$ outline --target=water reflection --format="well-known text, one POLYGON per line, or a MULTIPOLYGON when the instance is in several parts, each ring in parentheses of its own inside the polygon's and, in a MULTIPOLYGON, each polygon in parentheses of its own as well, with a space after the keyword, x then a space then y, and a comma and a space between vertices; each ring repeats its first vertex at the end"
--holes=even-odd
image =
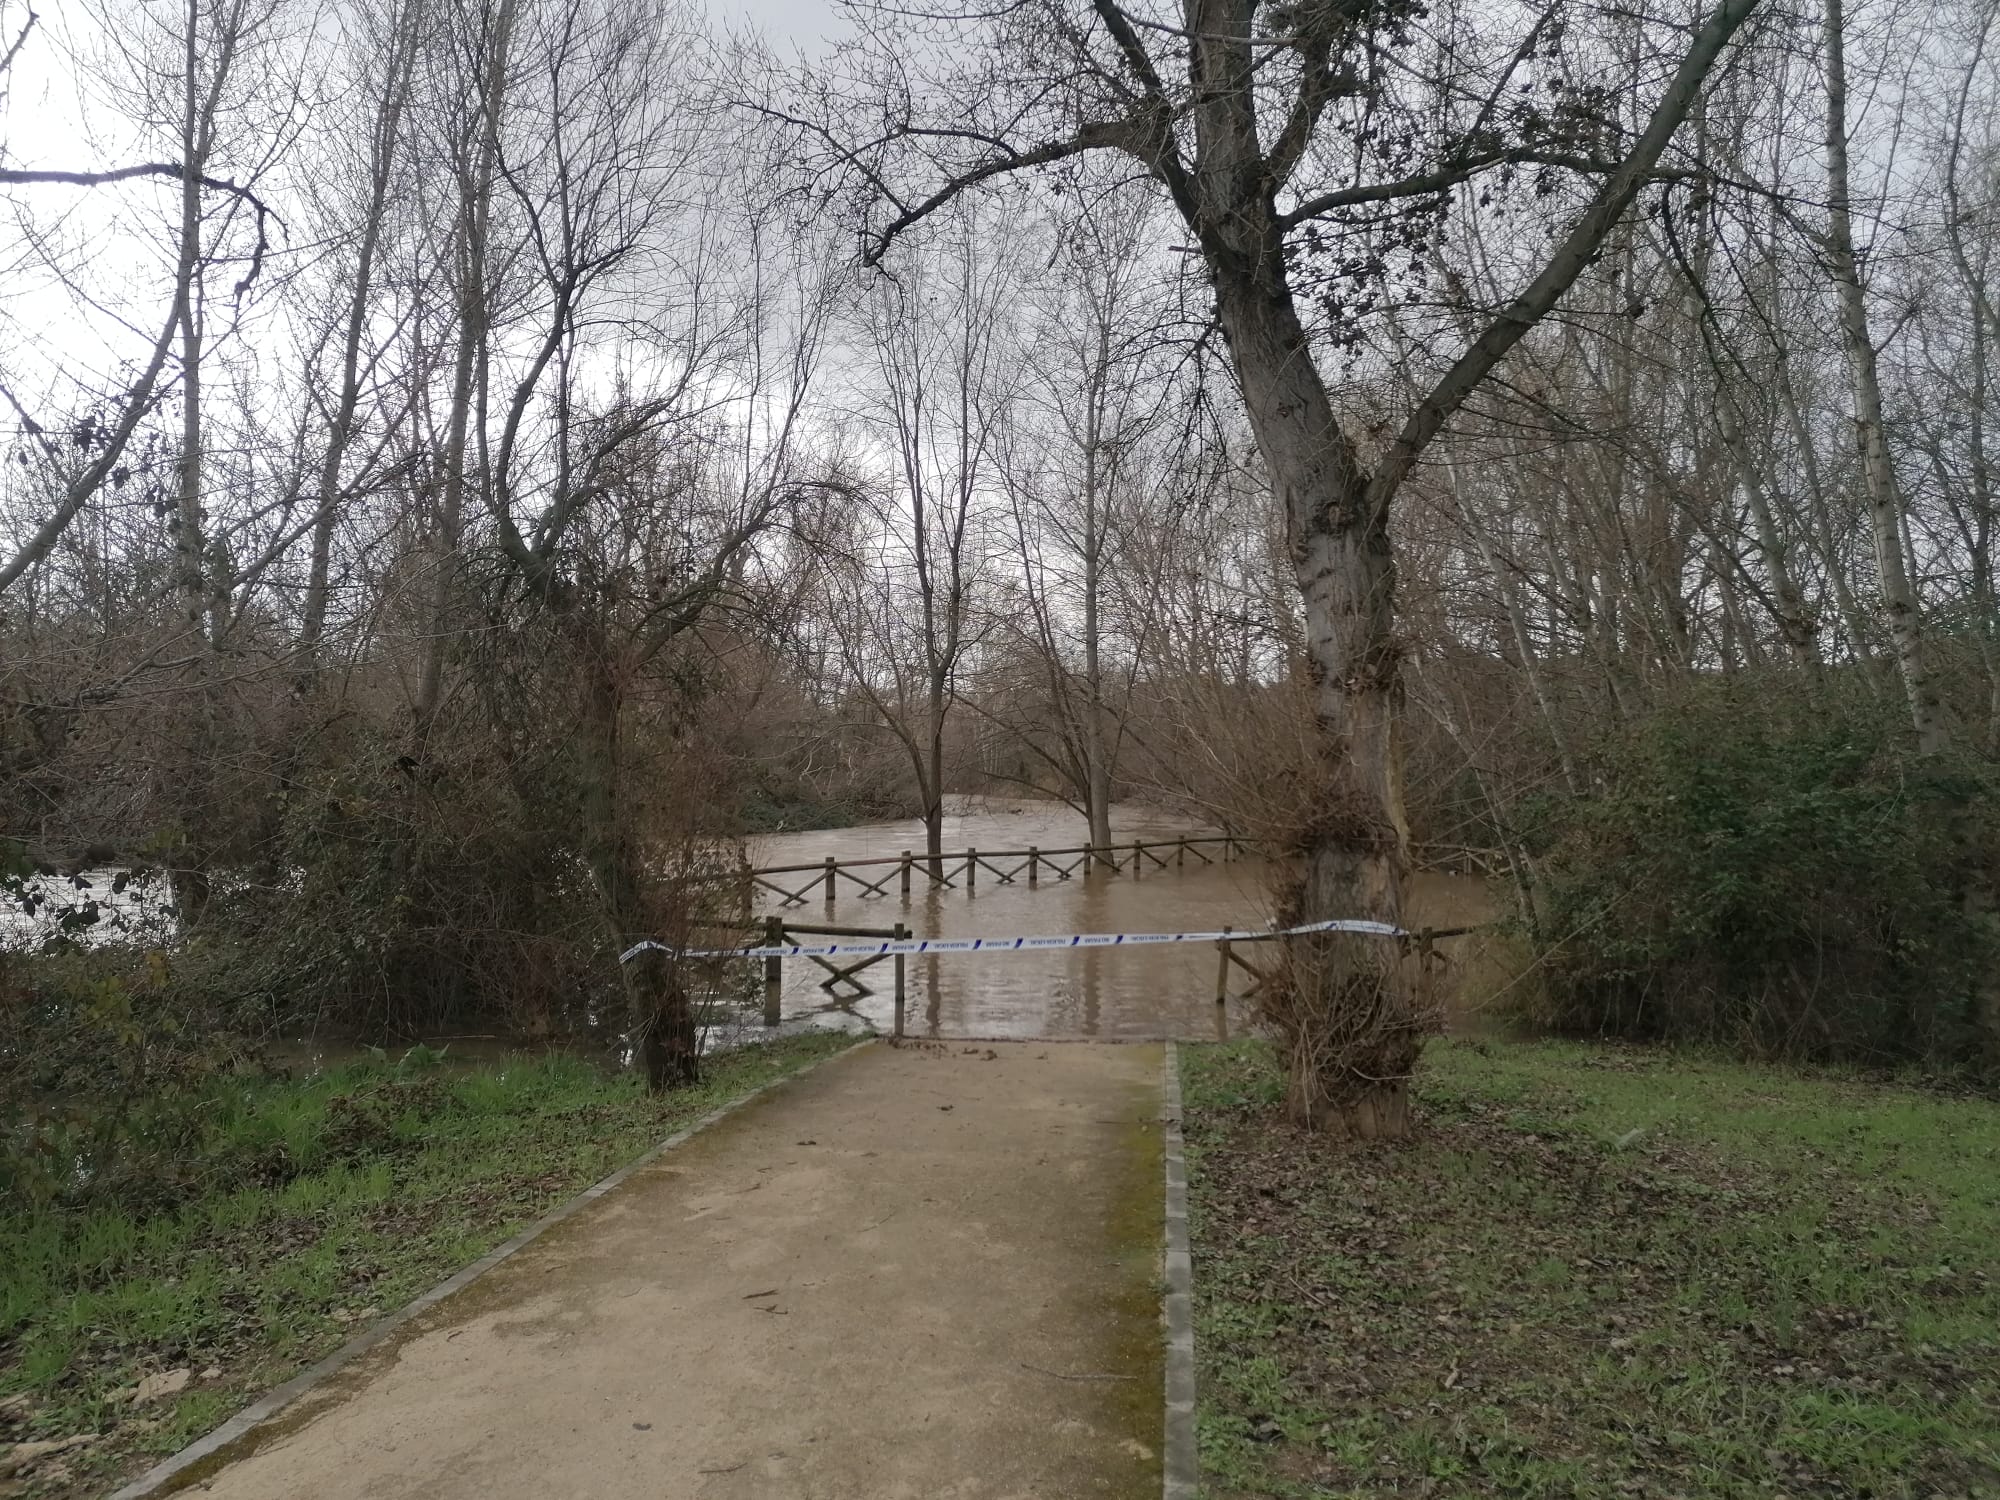
MULTIPOLYGON (((909 961, 907 1029, 919 1035, 963 1037, 1083 1036, 1115 1038, 1208 1037, 1248 1021, 1247 1008, 1214 1004, 1214 949, 1206 944, 1137 949, 917 956, 909 961)), ((1034 888, 1022 872, 1009 883, 983 867, 969 889, 935 887, 919 876, 907 901, 892 880, 881 897, 845 884, 832 902, 815 890, 804 906, 784 907, 776 894, 761 892, 760 914, 788 915, 799 922, 886 927, 905 921, 917 936, 957 938, 1196 930, 1266 924, 1272 871, 1261 859, 1223 858, 1210 849, 1207 860, 1191 854, 1181 869, 1146 869, 1139 877, 1096 870, 1060 879, 1045 868, 1034 888)), ((1088 839, 1084 821, 1068 809, 1024 803, 995 809, 963 807, 945 822, 945 849, 1014 850, 1076 846, 1088 839)), ((886 1030, 893 1022, 892 977, 886 964, 865 973, 869 994, 835 986, 846 998, 834 1004, 821 986, 825 973, 804 960, 784 963, 782 1013, 828 1025, 871 1025, 886 1030)), ((760 866, 888 856, 923 847, 921 824, 890 824, 760 839, 751 856, 760 866)), ((1121 806, 1113 810, 1113 833, 1120 843, 1208 832, 1147 809, 1121 806)))
MULTIPOLYGON (((920 1036, 964 1038, 1069 1037, 1208 1040, 1240 1033, 1255 1022, 1255 1004, 1240 997, 1250 977, 1233 970, 1229 1003, 1215 1003, 1217 952, 1211 943, 1140 948, 915 956, 908 962, 906 1030, 920 1036)), ((816 889, 803 905, 785 906, 774 893, 760 891, 759 914, 785 916, 803 925, 827 923, 888 929, 901 920, 919 937, 997 937, 1268 928, 1284 867, 1254 858, 1223 859, 1212 849, 1207 862, 1190 852, 1181 868, 1146 868, 1138 877, 1095 870, 1056 880, 1046 871, 1032 889, 1023 873, 1008 883, 983 868, 971 888, 940 888, 918 876, 907 899, 892 878, 876 897, 842 880, 833 901, 816 889)), ((866 971, 867 994, 844 985, 822 988, 826 973, 806 960, 786 960, 778 999, 786 1025, 889 1029, 893 1022, 893 979, 887 963, 866 971)), ((945 824, 944 849, 1013 850, 1081 845, 1087 836, 1083 820, 1067 808, 1026 802, 997 807, 961 804, 945 824)), ((921 824, 906 822, 762 838, 750 852, 756 865, 816 864, 826 859, 889 858, 923 846, 921 824)), ((1478 880, 1423 874, 1409 891, 1409 923, 1450 927, 1489 919, 1492 905, 1478 880)), ((1113 835, 1120 844, 1211 832, 1140 806, 1113 808, 1113 835)))
MULTIPOLYGON (((922 1036, 987 1037, 1218 1038, 1240 1033, 1254 1023, 1256 1006, 1240 997, 1249 976, 1232 973, 1230 1002, 1215 1004, 1217 953, 1212 943, 1154 947, 912 957, 906 965, 906 1030, 922 1036)), ((917 936, 954 938, 1266 928, 1271 924, 1275 890, 1288 871, 1258 858, 1224 858, 1212 846, 1166 870, 1148 866, 1137 876, 1085 869, 1062 879, 1045 866, 1035 887, 1020 873, 1010 882, 983 868, 973 886, 936 887, 919 873, 909 898, 901 896, 893 865, 869 872, 870 880, 887 873, 880 896, 843 881, 832 902, 816 889, 803 905, 784 906, 773 892, 759 890, 758 912, 800 922, 887 928, 904 921, 917 936)), ((713 1049, 805 1029, 888 1030, 894 1022, 892 965, 884 962, 860 976, 866 987, 822 984, 826 972, 805 960, 787 960, 775 997, 744 964, 718 965, 705 986, 719 1002, 706 1013, 705 1045, 713 1049)), ((1058 804, 963 799, 945 821, 946 851, 1076 847, 1088 840, 1084 819, 1058 804)), ((895 856, 924 849, 922 824, 909 821, 764 837, 753 842, 749 858, 759 867, 895 856)), ((163 922, 164 891, 138 880, 116 882, 117 871, 94 871, 62 895, 101 901, 108 919, 86 940, 99 940, 163 922)), ((1486 921, 1493 909, 1480 881, 1426 874, 1413 882, 1406 916, 1411 925, 1455 926, 1486 921)), ((1491 992, 1510 973, 1505 953, 1477 938, 1442 945, 1462 981, 1455 994, 1491 992)), ((1132 842, 1214 832, 1140 806, 1118 806, 1112 813, 1113 837, 1129 851, 1132 842)), ((280 1064, 310 1071, 366 1052, 359 1046, 312 1039, 280 1064)), ((439 1037, 453 1063, 520 1048, 519 1038, 439 1037)), ((1455 1001, 1454 1024, 1477 1024, 1475 1011, 1455 1001)), ((25 938, 0 915, 0 942, 25 938)))

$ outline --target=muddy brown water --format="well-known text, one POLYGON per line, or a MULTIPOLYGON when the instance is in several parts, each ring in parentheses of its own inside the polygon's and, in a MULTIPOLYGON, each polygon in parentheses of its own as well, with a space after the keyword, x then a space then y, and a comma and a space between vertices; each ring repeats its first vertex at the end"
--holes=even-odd
MULTIPOLYGON (((1218 954, 1211 942, 1125 949, 927 955, 907 960, 907 1029, 921 1036, 1212 1040, 1239 1034, 1255 1024, 1255 1005, 1236 998, 1223 1007, 1214 1003, 1218 954)), ((1283 865, 1258 858, 1219 859, 1209 865, 1189 854, 1183 867, 1131 874, 1097 871, 1028 886, 1024 874, 1008 885, 983 868, 973 889, 933 887, 920 872, 906 901, 891 878, 885 896, 867 896, 843 878, 832 903, 814 889, 803 905, 786 906, 771 892, 759 890, 757 911, 803 923, 887 927, 904 921, 918 937, 968 938, 1267 929, 1273 924, 1276 889, 1288 872, 1283 865)), ((1059 804, 991 803, 960 806, 944 823, 944 850, 993 852, 1076 846, 1088 841, 1082 817, 1059 804)), ((806 959, 783 962, 783 1025, 887 1029, 893 1024, 893 976, 887 962, 860 975, 870 991, 822 987, 829 975, 806 959)), ((912 821, 762 837, 749 854, 759 868, 891 856, 924 849, 922 824, 912 821)), ((1415 878, 1405 919, 1411 926, 1454 927, 1488 921, 1494 906, 1482 880, 1428 872, 1415 878)), ((1110 823, 1120 844, 1212 832, 1141 806, 1116 806, 1110 823)), ((1477 1024, 1475 999, 1468 994, 1451 1007, 1456 1025, 1477 1024)), ((1467 940, 1455 940, 1444 951, 1466 972, 1467 940)), ((773 879, 797 890, 813 877, 803 872, 773 879)), ((1231 991, 1242 990, 1249 976, 1233 971, 1231 991)), ((892 869, 862 872, 874 880, 892 869)), ((1242 950, 1257 962, 1257 945, 1242 950)))
MULTIPOLYGON (((1239 998, 1215 1005, 1217 950, 1207 942, 1132 949, 930 955, 908 959, 906 1027, 917 1036, 1218 1040, 1255 1026, 1255 1004, 1239 998)), ((844 878, 831 904, 815 889, 800 906, 759 890, 756 911, 803 922, 888 928, 902 921, 919 937, 966 938, 1270 928, 1286 865, 1249 856, 1225 860, 1209 846, 1210 864, 1189 853, 1181 867, 1132 875, 1098 871, 1005 884, 984 868, 972 889, 935 887, 919 873, 906 901, 890 877, 886 896, 867 896, 844 878)), ((1086 821, 1070 808, 1047 801, 956 798, 944 823, 946 852, 975 848, 995 857, 1014 851, 1082 846, 1088 839, 1086 821)), ((888 1030, 893 1023, 892 968, 885 962, 860 976, 869 989, 823 988, 826 973, 806 959, 784 962, 780 1029, 888 1030)), ((894 857, 925 848, 922 823, 911 820, 763 836, 751 842, 749 857, 758 868, 894 857)), ((1440 985, 1452 1030, 1482 1029, 1490 1000, 1508 986, 1513 969, 1499 941, 1477 934, 1440 945, 1447 962, 1440 985)), ((1485 880, 1428 871, 1416 876, 1407 897, 1406 923, 1413 927, 1469 927, 1492 920, 1496 908, 1485 880)), ((769 1036, 746 964, 727 986, 751 1005, 711 1004, 705 1045, 720 1049, 769 1036)), ((271 1060, 290 1071, 308 1073, 377 1054, 349 1037, 310 1036, 277 1043, 271 1060)), ((424 1045, 446 1051, 446 1068, 477 1066, 550 1047, 517 1038, 480 1034, 422 1038, 424 1045)), ((1215 831, 1138 804, 1117 806, 1110 817, 1115 841, 1123 845, 1215 831)), ((155 916, 158 894, 136 882, 117 898, 120 930, 155 916)), ((561 1047, 598 1062, 619 1060, 587 1042, 561 1047)), ((110 871, 98 871, 88 892, 110 904, 110 871)), ((814 877, 804 871, 774 879, 796 890, 814 877)), ((1249 977, 1234 970, 1230 990, 1239 997, 1249 977)), ((1246 945, 1242 950, 1255 963, 1268 946, 1246 945)), ((864 873, 872 879, 895 873, 885 866, 864 873)), ((0 941, 25 936, 0 926, 0 941)))

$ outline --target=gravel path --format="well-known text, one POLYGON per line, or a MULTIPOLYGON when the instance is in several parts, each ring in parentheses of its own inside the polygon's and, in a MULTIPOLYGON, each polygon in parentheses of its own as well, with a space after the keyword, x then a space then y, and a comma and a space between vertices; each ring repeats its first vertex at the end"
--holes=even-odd
POLYGON ((1160 1491, 1160 1049, 1150 1046, 955 1043, 868 1047, 820 1068, 712 1127, 550 1232, 248 1438, 184 1491, 245 1500, 296 1497, 653 1500, 1050 1500, 1071 1496, 1155 1497, 1160 1491))

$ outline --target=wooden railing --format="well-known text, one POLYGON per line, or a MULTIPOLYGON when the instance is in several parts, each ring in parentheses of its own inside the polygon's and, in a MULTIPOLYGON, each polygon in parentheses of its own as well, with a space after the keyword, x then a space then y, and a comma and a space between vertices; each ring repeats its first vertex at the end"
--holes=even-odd
POLYGON ((1045 876, 1065 881, 1090 868, 1138 877, 1147 871, 1184 868, 1190 855, 1205 866, 1245 856, 1249 846, 1239 837, 1223 835, 1142 839, 1110 845, 982 851, 974 847, 931 855, 904 850, 900 855, 849 859, 827 858, 821 862, 755 867, 745 864, 731 877, 743 883, 747 891, 762 890, 778 896, 782 906, 804 905, 816 889, 830 905, 845 882, 865 900, 889 896, 892 883, 902 898, 909 898, 919 874, 935 888, 975 890, 982 870, 1002 886, 1024 881, 1032 889, 1045 876), (809 875, 802 885, 794 883, 799 875, 809 875))
MULTIPOLYGON (((1226 925, 1222 930, 1224 936, 1217 941, 1218 963, 1215 1003, 1220 1006, 1232 999, 1249 999, 1271 985, 1277 977, 1275 971, 1253 963, 1235 950, 1239 944, 1282 940, 1282 934, 1271 932, 1234 933, 1226 925), (1252 979, 1248 987, 1232 997, 1229 987, 1231 966, 1242 969, 1252 979)), ((1442 940, 1464 937, 1484 929, 1478 925, 1447 928, 1424 928, 1408 932, 1394 940, 1416 956, 1423 984, 1430 984, 1439 956, 1435 945, 1442 940)))
MULTIPOLYGON (((737 929, 755 932, 758 947, 800 946, 798 937, 870 938, 902 942, 913 936, 909 925, 900 922, 886 928, 825 924, 804 924, 774 915, 749 921, 737 929)), ((894 1036, 901 1037, 904 1031, 906 996, 906 960, 904 955, 871 955, 844 964, 820 955, 806 954, 805 959, 828 972, 818 987, 832 995, 842 983, 856 992, 847 999, 873 993, 873 988, 855 976, 881 963, 892 964, 895 1015, 894 1036)), ((778 1026, 782 1018, 783 956, 767 954, 763 959, 763 1021, 768 1026, 778 1026)))
MULTIPOLYGON (((1036 886, 1045 877, 1066 881, 1089 869, 1137 877, 1150 870, 1181 869, 1191 856, 1204 865, 1257 856, 1253 844, 1240 836, 1221 834, 1142 839, 1106 845, 983 851, 975 847, 929 855, 906 850, 897 855, 842 859, 830 856, 819 862, 752 867, 746 861, 736 872, 710 878, 739 881, 751 900, 758 889, 777 896, 782 907, 805 905, 815 890, 831 905, 844 886, 864 899, 887 898, 893 892, 907 901, 919 875, 935 888, 975 890, 982 871, 998 884, 1036 886)), ((1499 850, 1435 843, 1416 845, 1413 852, 1430 868, 1454 868, 1466 874, 1497 875, 1503 872, 1504 856, 1499 850)))
MULTIPOLYGON (((1235 932, 1226 925, 1216 945, 1219 960, 1214 1001, 1219 1007, 1233 998, 1247 1000, 1274 983, 1276 971, 1252 963, 1236 950, 1238 945, 1282 940, 1284 932, 1235 932), (1252 980, 1248 988, 1232 996, 1230 992, 1231 967, 1242 969, 1252 980)), ((798 937, 852 937, 904 942, 913 936, 910 926, 899 922, 888 928, 794 922, 777 914, 738 924, 716 924, 720 929, 756 932, 756 946, 771 948, 812 945, 795 943, 798 937)), ((818 987, 832 995, 844 983, 856 993, 847 1000, 874 992, 873 987, 854 977, 878 964, 890 963, 893 971, 894 1037, 905 1035, 907 982, 905 954, 872 954, 843 963, 818 953, 799 954, 828 973, 818 987)), ((1415 952, 1424 983, 1428 985, 1439 954, 1435 946, 1441 940, 1462 937, 1482 929, 1476 925, 1442 929, 1426 928, 1402 934, 1395 939, 1415 952)), ((763 955, 764 1023, 775 1028, 782 1020, 783 954, 763 955)))

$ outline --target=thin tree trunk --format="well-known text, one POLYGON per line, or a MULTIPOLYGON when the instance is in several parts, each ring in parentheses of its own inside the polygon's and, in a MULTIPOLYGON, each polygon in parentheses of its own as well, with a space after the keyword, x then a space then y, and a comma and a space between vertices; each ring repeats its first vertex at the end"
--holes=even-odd
POLYGON ((924 821, 926 833, 926 852, 934 877, 941 880, 943 876, 942 849, 944 750, 945 723, 947 707, 947 686, 940 676, 933 676, 929 689, 928 715, 929 719, 923 771, 924 821))
POLYGON ((458 239, 459 306, 457 336, 434 551, 434 572, 429 614, 430 630, 413 719, 417 743, 427 738, 442 702, 442 680, 454 586, 453 571, 462 540, 472 426, 487 346, 489 314, 487 279, 488 242, 501 117, 504 105, 517 0, 501 0, 485 47, 475 103, 475 138, 462 144, 469 159, 461 164, 458 239))
POLYGON ((391 15, 391 52, 385 64, 383 91, 373 124, 368 165, 369 188, 342 334, 340 376, 316 484, 309 568, 300 638, 298 687, 308 690, 317 676, 328 608, 332 544, 341 492, 342 471, 352 442, 361 393, 360 358, 362 340, 371 315, 375 262, 381 241, 413 61, 417 48, 416 17, 406 8, 391 15))
POLYGON ((1881 600, 1921 753, 1934 755, 1948 748, 1949 733, 1938 691, 1928 665, 1920 611, 1909 573, 1902 507, 1887 446, 1877 363, 1853 238, 1846 107, 1843 0, 1824 0, 1823 33, 1827 92, 1825 124, 1829 199, 1827 266, 1835 286, 1852 382, 1855 426, 1875 548, 1881 600))
MULTIPOLYGON (((621 804, 620 733, 622 708, 617 669, 608 644, 596 630, 577 630, 587 676, 582 719, 573 742, 577 772, 580 833, 605 919, 621 952, 659 933, 656 913, 646 898, 644 863, 621 804)), ((633 1037, 650 1089, 655 1092, 699 1081, 700 1059, 693 1011, 673 956, 651 949, 619 967, 633 1025, 633 1037)))
POLYGON ((176 294, 180 338, 182 425, 176 496, 175 591, 190 661, 186 679, 191 724, 187 755, 175 796, 181 823, 173 883, 180 922, 190 927, 200 924, 209 900, 213 810, 210 797, 216 749, 206 564, 207 542, 203 506, 202 372, 204 332, 200 274, 202 263, 202 194, 198 176, 205 173, 211 133, 201 85, 200 8, 191 0, 184 11, 181 146, 183 164, 176 294))
POLYGON ((1483 561, 1499 591, 1519 659, 1558 760, 1566 787, 1573 793, 1580 792, 1582 784, 1565 733, 1558 718, 1539 661, 1511 569, 1502 565, 1491 543, 1485 517, 1469 508, 1456 466, 1450 466, 1451 483, 1483 561))
MULTIPOLYGON (((1098 319, 1098 357, 1092 373, 1085 438, 1083 589, 1086 707, 1084 728, 1085 788, 1089 843, 1093 849, 1108 850, 1111 842, 1109 819, 1110 780, 1101 659, 1100 603, 1103 532, 1101 481, 1102 406, 1107 375, 1109 330, 1106 319, 1098 319)), ((1109 853, 1094 857, 1108 863, 1109 853)))

